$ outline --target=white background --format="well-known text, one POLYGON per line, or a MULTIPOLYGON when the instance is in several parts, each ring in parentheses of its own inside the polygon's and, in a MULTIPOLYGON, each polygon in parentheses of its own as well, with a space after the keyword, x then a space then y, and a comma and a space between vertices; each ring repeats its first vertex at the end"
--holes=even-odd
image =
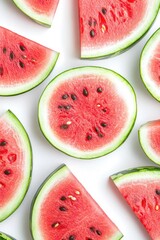
POLYGON ((46 28, 34 22, 25 15, 13 4, 11 0, 0 0, 0 25, 5 27, 35 41, 60 52, 60 56, 56 66, 50 76, 40 85, 34 89, 21 95, 10 97, 0 97, 0 114, 3 114, 9 108, 19 118, 29 134, 33 149, 33 174, 31 184, 28 192, 21 206, 7 219, 0 223, 0 231, 6 232, 14 237, 18 240, 31 240, 29 225, 30 204, 35 192, 44 179, 48 176, 50 172, 63 163, 67 164, 72 171, 93 197, 124 234, 124 240, 146 240, 150 239, 144 229, 120 195, 108 177, 118 171, 133 167, 148 165, 154 165, 144 154, 139 144, 137 132, 141 124, 151 120, 160 118, 160 103, 153 99, 144 86, 139 75, 139 61, 140 53, 146 41, 159 26, 160 20, 160 14, 149 31, 140 42, 126 52, 118 56, 107 59, 94 61, 86 60, 80 60, 79 27, 78 20, 78 0, 60 0, 58 8, 51 28, 46 28), (127 78, 134 88, 137 94, 138 110, 138 116, 134 127, 126 142, 113 152, 103 157, 93 160, 81 160, 70 157, 53 148, 47 141, 42 134, 39 128, 37 118, 37 113, 38 101, 44 88, 52 78, 61 72, 67 69, 85 65, 94 65, 106 67, 112 69, 127 78))

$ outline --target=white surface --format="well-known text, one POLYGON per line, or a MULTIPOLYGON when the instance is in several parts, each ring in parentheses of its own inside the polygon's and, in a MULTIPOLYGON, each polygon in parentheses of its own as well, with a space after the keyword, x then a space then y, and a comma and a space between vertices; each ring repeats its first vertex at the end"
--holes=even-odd
POLYGON ((144 154, 139 144, 137 132, 140 125, 150 120, 156 119, 160 118, 160 103, 153 99, 144 86, 139 75, 139 58, 142 48, 147 40, 155 30, 159 27, 160 19, 160 14, 152 27, 144 38, 137 44, 126 52, 118 56, 107 59, 94 61, 84 60, 80 60, 79 55, 79 34, 77 0, 61 0, 59 5, 51 28, 46 28, 34 22, 18 10, 11 0, 0 0, 0 25, 8 28, 22 35, 60 52, 61 54, 54 70, 48 78, 39 86, 29 92, 13 97, 0 97, 0 114, 4 113, 7 109, 11 109, 17 116, 23 124, 27 131, 30 137, 33 149, 33 172, 32 181, 28 192, 23 202, 16 212, 7 219, 0 223, 0 231, 4 231, 19 240, 31 240, 29 225, 29 216, 31 201, 38 187, 51 171, 63 163, 67 164, 68 166, 81 182, 98 203, 124 234, 123 240, 150 240, 142 226, 121 197, 109 179, 110 175, 116 172, 127 168, 153 164, 144 154), (53 148, 47 141, 42 134, 39 128, 37 118, 37 108, 39 98, 44 88, 52 78, 64 70, 82 65, 95 65, 110 68, 124 76, 132 85, 136 91, 138 104, 138 114, 135 126, 125 143, 116 150, 108 155, 94 160, 81 160, 70 157, 53 148))

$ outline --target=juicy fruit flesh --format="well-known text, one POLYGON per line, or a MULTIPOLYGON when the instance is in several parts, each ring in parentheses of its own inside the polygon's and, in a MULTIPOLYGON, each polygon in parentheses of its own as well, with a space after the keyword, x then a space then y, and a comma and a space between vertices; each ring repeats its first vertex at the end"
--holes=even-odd
POLYGON ((49 61, 53 50, 46 48, 41 45, 34 42, 4 28, 0 27, 0 49, 1 53, 0 62, 0 85, 10 86, 11 85, 18 85, 26 82, 33 81, 33 78, 37 76, 41 72, 45 65, 45 61, 49 61))
POLYGON ((148 128, 147 135, 150 146, 155 153, 159 155, 160 155, 160 120, 156 120, 158 121, 154 121, 152 125, 152 123, 150 123, 148 128))
POLYGON ((157 86, 160 87, 160 42, 157 47, 156 45, 156 47, 154 51, 153 55, 150 60, 149 62, 149 66, 148 66, 150 74, 151 74, 151 77, 157 86))
POLYGON ((71 173, 55 185, 48 193, 45 197, 40 208, 40 213, 38 218, 39 224, 43 238, 41 238, 46 240, 55 239, 74 239, 78 240, 87 239, 85 240, 94 239, 96 240, 101 239, 111 239, 118 231, 117 227, 115 226, 97 204, 90 196, 83 187, 71 173))
POLYGON ((38 13, 43 14, 49 15, 52 14, 53 10, 55 11, 56 6, 57 7, 59 0, 27 0, 27 4, 35 11, 38 13))
POLYGON ((9 127, 7 123, 0 120, 0 208, 5 206, 12 198, 15 193, 15 192, 18 187, 20 182, 23 177, 23 162, 19 159, 23 159, 23 154, 19 145, 19 141, 18 136, 12 128, 9 127), (10 136, 12 136, 12 140, 11 141, 10 136))
POLYGON ((146 6, 148 5, 146 0, 141 1, 133 0, 97 0, 93 8, 93 2, 89 1, 86 5, 86 1, 79 0, 80 12, 80 21, 81 41, 81 45, 85 47, 89 47, 93 48, 96 46, 101 46, 109 44, 112 44, 118 40, 123 40, 123 38, 131 34, 134 29, 140 24, 145 15, 146 11, 146 6))
POLYGON ((151 182, 150 180, 147 181, 137 182, 130 185, 129 184, 123 185, 118 187, 121 193, 128 203, 132 208, 135 213, 145 227, 148 232, 153 240, 156 240, 160 238, 160 232, 159 234, 160 224, 160 181, 156 180, 151 182))
POLYGON ((68 81, 64 82, 58 87, 54 91, 50 99, 48 114, 49 116, 49 121, 51 128, 60 140, 64 141, 69 144, 81 150, 94 150, 107 144, 111 142, 120 133, 124 126, 126 122, 127 116, 127 107, 123 99, 119 96, 115 87, 111 82, 106 80, 101 77, 91 76, 79 76, 79 79, 72 79, 68 85, 68 81), (94 84, 91 82, 94 81, 94 84))

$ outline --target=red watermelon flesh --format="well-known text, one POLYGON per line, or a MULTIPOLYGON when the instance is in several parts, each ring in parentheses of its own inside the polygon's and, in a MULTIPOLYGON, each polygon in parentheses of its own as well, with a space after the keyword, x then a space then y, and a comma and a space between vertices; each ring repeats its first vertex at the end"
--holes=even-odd
POLYGON ((69 170, 65 165, 52 174, 51 174, 40 190, 38 195, 36 196, 34 204, 32 210, 32 233, 34 239, 44 240, 48 240, 53 239, 60 240, 65 239, 63 240, 73 239, 80 240, 84 239, 89 240, 93 239, 96 240, 114 240, 119 239, 123 236, 118 229, 98 205, 75 177, 69 170))
POLYGON ((159 43, 156 47, 153 53, 152 54, 148 67, 149 68, 148 71, 149 71, 151 75, 151 79, 153 79, 153 80, 157 86, 158 87, 160 87, 160 41, 159 39, 159 43))
POLYGON ((30 180, 31 170, 31 164, 32 166, 31 159, 32 159, 31 148, 29 140, 22 126, 16 117, 8 110, 0 119, 0 221, 4 220, 7 217, 16 209, 21 202, 28 188, 30 180))
POLYGON ((114 85, 110 82, 106 85, 106 79, 101 78, 101 81, 94 76, 85 76, 81 76, 77 79, 73 78, 69 85, 67 81, 61 84, 53 93, 50 99, 49 110, 49 123, 51 127, 55 133, 60 139, 73 146, 81 150, 94 150, 101 147, 105 144, 110 143, 119 133, 123 128, 126 122, 128 111, 125 101, 116 95, 116 89, 114 85), (85 88, 89 92, 87 97, 82 94, 85 88), (68 106, 68 111, 63 111, 62 106, 68 106), (67 134, 64 130, 65 126, 68 122, 67 134), (66 99, 63 99, 63 96, 73 94, 66 99), (97 91, 98 88, 103 89, 101 93, 97 91), (54 100, 59 98, 58 102, 54 100), (75 95, 75 101, 73 99, 75 95), (117 107, 115 109, 113 105, 117 107), (123 121, 119 121, 120 118, 123 121), (91 82, 94 81, 94 84, 91 82))
POLYGON ((54 66, 58 57, 58 53, 54 52, 54 51, 39 44, 2 27, 0 27, 0 48, 1 52, 0 63, 0 95, 12 95, 20 93, 29 90, 37 85, 43 81, 48 75, 54 66))

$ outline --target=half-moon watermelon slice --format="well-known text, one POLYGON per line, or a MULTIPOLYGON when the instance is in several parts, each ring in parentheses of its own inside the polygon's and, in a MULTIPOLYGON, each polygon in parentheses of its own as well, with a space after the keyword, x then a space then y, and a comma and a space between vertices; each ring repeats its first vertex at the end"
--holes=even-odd
POLYGON ((160 27, 151 37, 147 42, 143 49, 141 56, 140 63, 140 71, 141 77, 147 89, 151 94, 153 97, 159 101, 160 101, 160 27))
POLYGON ((160 120, 154 120, 146 123, 141 126, 138 132, 139 140, 142 148, 148 157, 154 162, 158 164, 160 164, 160 120))
POLYGON ((66 165, 62 165, 52 173, 49 176, 44 182, 38 191, 33 201, 31 211, 31 227, 33 239, 37 240, 49 240, 53 239, 58 240, 83 240, 81 239, 90 240, 92 239, 97 240, 117 240, 121 239, 123 235, 115 225, 104 212, 100 207, 89 194, 83 186, 71 172, 66 165))
POLYGON ((112 179, 120 192, 140 221, 144 226, 149 234, 152 240, 156 240, 160 239, 160 168, 156 167, 138 167, 140 168, 129 169, 118 173, 111 176, 112 179))
POLYGON ((3 114, 0 118, 0 222, 4 220, 8 217, 18 208, 25 196, 29 186, 31 178, 32 164, 32 153, 30 141, 28 136, 24 128, 20 122, 14 114, 9 110, 3 114))
POLYGON ((59 55, 60 54, 56 52, 35 42, 30 40, 11 31, 5 28, 0 27, 0 52, 1 50, 0 59, 0 96, 10 95, 14 95, 22 93, 27 91, 35 87, 43 81, 49 74, 52 70, 55 65, 59 55))
POLYGON ((12 237, 7 234, 0 232, 0 240, 16 240, 16 239, 12 237))
POLYGON ((118 0, 79 0, 79 8, 80 30, 81 54, 81 58, 99 58, 114 54, 117 54, 125 50, 136 42, 145 34, 152 24, 156 17, 158 13, 160 4, 159 0, 118 0))
POLYGON ((55 14, 59 1, 59 0, 21 0, 13 0, 13 1, 17 6, 22 11, 31 18, 37 22, 46 26, 50 27, 52 23, 53 18, 55 14))
POLYGON ((46 88, 40 99, 39 106, 39 121, 41 130, 50 143, 57 148, 69 155, 79 158, 92 159, 104 155, 114 150, 123 143, 129 134, 134 124, 136 116, 136 99, 134 91, 130 84, 121 76, 111 70, 99 67, 81 67, 65 71, 53 79, 46 88))

